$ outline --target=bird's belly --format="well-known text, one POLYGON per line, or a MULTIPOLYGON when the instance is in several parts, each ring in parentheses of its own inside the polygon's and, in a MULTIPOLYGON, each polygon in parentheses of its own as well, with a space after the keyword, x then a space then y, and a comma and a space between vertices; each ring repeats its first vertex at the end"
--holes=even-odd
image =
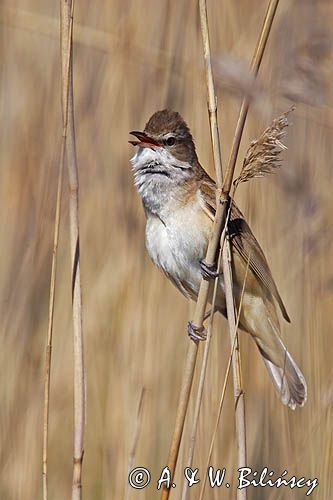
POLYGON ((164 220, 163 222, 157 217, 150 216, 147 221, 146 232, 146 245, 149 254, 154 263, 164 271, 183 293, 197 294, 201 282, 200 260, 204 258, 207 246, 208 236, 208 231, 202 230, 196 221, 188 217, 183 217, 181 221, 175 218, 164 220))

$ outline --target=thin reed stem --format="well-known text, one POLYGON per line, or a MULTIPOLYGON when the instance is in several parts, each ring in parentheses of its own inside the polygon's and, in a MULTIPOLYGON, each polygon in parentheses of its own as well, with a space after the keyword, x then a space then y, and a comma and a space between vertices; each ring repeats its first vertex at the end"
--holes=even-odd
MULTIPOLYGON (((42 474, 43 482, 43 500, 48 500, 48 451, 49 429, 49 415, 50 393, 51 369, 52 355, 53 330, 56 276, 60 222, 62 194, 63 176, 65 160, 66 143, 68 123, 68 112, 69 88, 71 57, 71 45, 73 21, 73 3, 68 29, 69 33, 67 37, 67 50, 62 53, 62 63, 63 73, 62 78, 63 128, 58 176, 54 233, 51 272, 49 301, 47 342, 45 360, 44 395, 43 430, 42 474)), ((62 30, 68 27, 62 26, 61 37, 64 37, 63 43, 65 43, 65 35, 62 30)))
POLYGON ((207 99, 207 104, 209 116, 211 137, 217 185, 218 189, 222 189, 223 180, 223 176, 221 152, 219 133, 217 115, 217 100, 215 92, 212 69, 209 32, 206 0, 199 0, 199 5, 201 29, 203 46, 203 52, 205 67, 205 71, 207 91, 208 101, 207 99))
POLYGON ((72 494, 72 500, 80 500, 82 496, 82 467, 84 447, 85 413, 85 377, 82 320, 82 311, 80 265, 79 226, 79 185, 75 138, 73 91, 73 78, 72 57, 68 54, 72 54, 72 31, 74 2, 70 0, 61 0, 61 40, 63 87, 63 108, 67 118, 66 158, 69 178, 69 204, 70 226, 70 241, 72 272, 72 296, 74 365, 74 448, 72 494), (69 60, 69 78, 67 109, 64 104, 67 98, 64 94, 64 81, 69 60))
MULTIPOLYGON (((188 467, 192 467, 195 446, 201 405, 202 401, 204 385, 208 363, 208 359, 211 341, 213 326, 213 322, 215 311, 216 296, 219 283, 219 276, 214 281, 214 287, 208 328, 207 333, 207 340, 206 338, 204 353, 201 367, 199 381, 196 398, 194 414, 192 424, 192 428, 191 432, 188 459, 186 463, 188 467)), ((217 272, 219 273, 221 268, 223 243, 227 229, 227 225, 230 213, 230 207, 229 209, 221 237, 221 242, 217 267, 217 272)), ((182 500, 186 500, 188 494, 189 482, 184 480, 182 496, 182 500)))
POLYGON ((49 412, 50 390, 50 383, 52 355, 53 326, 56 278, 56 274, 58 250, 61 203, 63 178, 64 162, 65 140, 64 136, 62 140, 62 146, 58 177, 56 208, 53 246, 51 272, 50 287, 48 320, 47 343, 45 357, 44 393, 43 435, 42 475, 43 479, 43 500, 48 500, 48 449, 49 427, 49 412))
MULTIPOLYGON (((187 462, 186 461, 186 466, 192 468, 194 453, 195 448, 200 410, 202 401, 204 385, 208 363, 208 359, 211 343, 215 310, 216 297, 219 283, 219 276, 214 281, 214 286, 209 325, 207 329, 207 335, 201 368, 199 381, 196 398, 194 414, 193 416, 191 433, 190 438, 190 443, 187 462)), ((188 495, 189 483, 185 480, 183 484, 182 496, 182 500, 186 500, 188 495)), ((222 248, 221 246, 218 259, 217 272, 219 272, 221 267, 222 253, 222 248)))
MULTIPOLYGON (((228 196, 231 190, 234 173, 239 150, 241 140, 246 120, 250 102, 248 97, 245 97, 242 102, 234 136, 227 170, 223 187, 223 193, 224 197, 228 196)), ((261 31, 250 67, 252 72, 256 76, 259 70, 265 49, 279 1, 280 0, 270 0, 261 31)))
MULTIPOLYGON (((242 306, 249 266, 250 256, 249 256, 246 270, 243 283, 239 306, 237 315, 237 319, 234 331, 231 337, 231 350, 227 366, 222 389, 218 411, 216 420, 212 436, 208 455, 206 463, 206 470, 208 470, 209 465, 211 462, 212 453, 215 440, 222 411, 228 379, 232 362, 233 357, 238 341, 238 337, 237 333, 242 306)), ((199 500, 203 500, 204 492, 207 479, 207 474, 205 474, 201 483, 201 487, 199 500)))
MULTIPOLYGON (((218 200, 215 217, 205 259, 208 265, 214 264, 215 258, 225 221, 231 187, 241 139, 249 105, 247 97, 243 101, 238 120, 225 180, 222 187, 219 183, 223 179, 221 162, 220 145, 217 126, 217 106, 210 61, 210 50, 206 0, 199 0, 199 7, 203 42, 208 94, 208 104, 217 183, 217 194, 218 200)), ((168 458, 168 465, 172 478, 174 476, 184 425, 193 379, 198 349, 198 342, 191 341, 188 348, 184 370, 174 430, 168 458)), ((251 65, 252 71, 257 75, 264 52, 278 3, 278 0, 270 0, 268 8, 251 65)), ((193 321, 198 328, 202 328, 210 287, 209 281, 201 280, 193 321)), ((161 499, 165 500, 169 498, 170 490, 164 486, 161 499)))
MULTIPOLYGON (((244 392, 242 387, 241 370, 241 362, 235 315, 232 278, 231 261, 231 251, 228 237, 224 243, 222 255, 223 272, 226 300, 228 322, 231 348, 231 353, 233 348, 233 337, 235 334, 235 349, 232 355, 233 383, 235 406, 235 418, 237 446, 237 458, 238 468, 245 467, 247 464, 246 439, 245 404, 244 392)), ((237 500, 246 500, 247 496, 245 487, 244 489, 237 489, 237 500)))

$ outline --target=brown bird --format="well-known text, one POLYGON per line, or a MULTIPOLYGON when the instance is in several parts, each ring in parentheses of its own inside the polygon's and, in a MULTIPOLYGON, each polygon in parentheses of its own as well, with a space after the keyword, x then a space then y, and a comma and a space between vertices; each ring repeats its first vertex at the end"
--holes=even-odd
MULTIPOLYGON (((163 110, 155 113, 149 120, 143 132, 130 132, 139 140, 130 142, 139 148, 132 160, 135 183, 142 200, 147 220, 146 227, 146 247, 151 258, 186 297, 196 299, 202 277, 208 278, 216 276, 202 261, 205 257, 216 209, 216 185, 199 163, 193 139, 187 124, 177 112, 163 110)), ((283 403, 295 410, 296 405, 303 406, 307 397, 307 386, 303 375, 280 338, 280 329, 276 306, 277 302, 286 322, 290 320, 275 283, 263 252, 241 212, 232 200, 230 220, 228 224, 231 246, 234 301, 238 307, 245 276, 246 281, 240 317, 240 327, 251 335, 254 340, 283 403)), ((220 279, 215 308, 226 316, 226 305, 223 281, 220 279)), ((189 333, 192 338, 201 339, 190 324, 189 333)))

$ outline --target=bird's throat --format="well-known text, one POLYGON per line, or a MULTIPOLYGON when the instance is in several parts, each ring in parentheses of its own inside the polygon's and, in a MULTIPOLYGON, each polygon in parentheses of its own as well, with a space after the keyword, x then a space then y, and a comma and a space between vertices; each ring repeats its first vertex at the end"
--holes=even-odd
POLYGON ((169 211, 172 207, 183 203, 184 197, 193 177, 193 171, 191 165, 176 159, 170 152, 163 148, 139 148, 132 161, 135 183, 144 205, 147 211, 161 217, 165 211, 169 211))

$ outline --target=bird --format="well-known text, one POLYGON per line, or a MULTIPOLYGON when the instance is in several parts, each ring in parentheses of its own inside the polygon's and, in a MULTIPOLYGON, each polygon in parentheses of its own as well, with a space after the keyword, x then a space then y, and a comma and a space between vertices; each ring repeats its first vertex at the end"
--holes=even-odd
MULTIPOLYGON (((216 184, 199 162, 194 141, 188 125, 177 111, 166 109, 153 113, 143 131, 130 131, 136 140, 129 141, 137 150, 131 161, 135 185, 143 204, 146 219, 145 238, 148 255, 185 297, 196 300, 202 278, 209 279, 216 277, 216 273, 204 261, 216 211, 216 184)), ((250 334, 257 346, 269 374, 283 404, 294 410, 297 406, 302 407, 307 399, 307 386, 304 376, 282 341, 277 306, 286 322, 291 321, 277 288, 264 253, 235 201, 231 200, 228 228, 230 243, 234 301, 239 308, 243 285, 245 281, 239 320, 239 328, 250 334)), ((218 283, 215 310, 226 316, 226 302, 223 279, 218 283)), ((203 340, 190 322, 189 335, 195 340, 203 340)))

